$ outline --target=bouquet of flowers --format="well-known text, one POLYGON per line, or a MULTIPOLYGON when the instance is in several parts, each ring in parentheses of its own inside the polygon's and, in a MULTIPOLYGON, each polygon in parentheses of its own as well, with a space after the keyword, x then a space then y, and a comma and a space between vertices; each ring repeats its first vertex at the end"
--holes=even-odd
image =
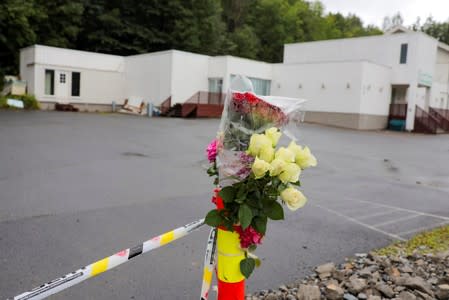
POLYGON ((293 211, 299 209, 307 202, 306 198, 298 188, 300 184, 299 178, 302 170, 315 166, 317 162, 309 148, 300 146, 293 140, 286 146, 278 146, 283 130, 295 117, 304 100, 288 98, 258 96, 251 92, 230 91, 227 96, 217 138, 211 142, 207 148, 207 156, 211 165, 207 173, 215 178, 214 182, 217 186, 212 200, 218 207, 208 212, 205 221, 208 225, 238 234, 239 246, 243 254, 239 264, 241 273, 245 278, 249 277, 255 266, 260 263, 256 256, 252 253, 261 242, 266 232, 268 219, 275 220, 280 220, 284 218, 283 204, 293 211))

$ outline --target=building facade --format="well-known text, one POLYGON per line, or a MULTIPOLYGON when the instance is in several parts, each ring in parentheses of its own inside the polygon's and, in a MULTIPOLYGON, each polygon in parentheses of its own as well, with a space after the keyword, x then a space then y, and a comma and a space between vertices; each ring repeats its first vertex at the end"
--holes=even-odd
POLYGON ((382 129, 387 127, 390 103, 407 103, 406 129, 413 130, 416 104, 426 111, 430 107, 449 109, 449 46, 421 32, 413 32, 398 26, 385 35, 290 44, 285 45, 283 63, 273 64, 230 56, 209 56, 173 50, 124 57, 36 45, 20 50, 20 75, 28 84, 28 92, 34 94, 45 105, 50 106, 57 102, 70 103, 93 110, 109 110, 112 102, 120 104, 128 97, 139 97, 157 106, 170 96, 172 104, 182 103, 199 91, 207 91, 217 93, 226 92, 234 75, 240 74, 251 78, 256 94, 303 98, 309 100, 306 104, 306 121, 357 129, 382 129))
POLYGON ((362 129, 385 128, 388 119, 390 103, 407 103, 407 110, 406 128, 412 131, 416 104, 426 110, 430 107, 449 109, 448 96, 449 78, 449 47, 433 38, 421 32, 413 32, 401 27, 397 27, 383 35, 345 39, 292 44, 284 45, 284 63, 275 67, 276 71, 273 93, 296 95, 308 99, 306 118, 312 121, 362 129))

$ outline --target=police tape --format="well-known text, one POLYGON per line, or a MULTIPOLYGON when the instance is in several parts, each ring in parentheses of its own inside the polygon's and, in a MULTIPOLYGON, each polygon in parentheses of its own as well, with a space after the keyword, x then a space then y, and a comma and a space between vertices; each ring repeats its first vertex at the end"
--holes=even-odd
POLYGON ((77 284, 89 278, 91 278, 124 263, 137 256, 163 246, 189 234, 204 225, 204 219, 200 219, 200 220, 193 222, 158 236, 157 236, 134 247, 123 250, 111 256, 102 259, 92 264, 42 285, 28 292, 23 293, 13 298, 15 300, 34 300, 43 299, 77 284))
POLYGON ((201 300, 208 300, 209 292, 215 267, 216 262, 215 257, 216 250, 217 228, 212 228, 209 235, 206 250, 204 262, 203 274, 203 278, 201 292, 201 300))

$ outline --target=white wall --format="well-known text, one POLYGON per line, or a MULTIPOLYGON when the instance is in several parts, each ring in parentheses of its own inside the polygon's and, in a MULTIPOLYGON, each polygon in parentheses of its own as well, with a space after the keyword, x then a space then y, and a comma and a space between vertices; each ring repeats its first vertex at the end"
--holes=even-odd
POLYGON ((399 63, 400 44, 407 43, 417 35, 413 34, 393 34, 391 35, 384 35, 365 37, 332 40, 308 42, 304 43, 286 44, 284 47, 284 63, 313 62, 365 60, 391 66, 399 63))
POLYGON ((82 69, 70 67, 62 67, 54 68, 53 66, 41 65, 35 65, 35 86, 34 93, 39 101, 58 102, 88 103, 103 104, 110 104, 114 101, 119 104, 122 104, 125 98, 124 87, 124 73, 94 70, 82 69), (50 69, 55 70, 55 95, 45 95, 45 69, 50 69), (65 98, 57 96, 57 82, 59 79, 57 75, 60 72, 64 72, 68 74, 66 78, 68 90, 68 97, 65 98), (71 72, 80 72, 80 97, 71 97, 71 72))
POLYGON ((90 52, 68 49, 38 45, 34 45, 35 53, 34 63, 38 64, 56 66, 66 66, 75 67, 81 69, 91 69, 105 71, 120 72, 124 72, 124 57, 120 56, 90 52))
POLYGON ((310 111, 335 112, 342 113, 360 113, 360 103, 362 79, 362 62, 335 62, 333 63, 275 64, 273 70, 273 78, 271 90, 272 95, 301 98, 308 100, 305 105, 305 110, 310 111))
POLYGON ((33 62, 34 64, 35 51, 34 47, 29 47, 22 49, 20 52, 20 79, 26 81, 27 85, 27 93, 32 94, 36 93, 33 91, 35 90, 34 86, 35 70, 33 62))
POLYGON ((172 63, 173 51, 163 51, 154 53, 137 55, 125 57, 126 66, 125 67, 125 97, 141 97, 147 102, 151 102, 155 105, 158 105, 171 95, 171 89, 172 63))
POLYGON ((230 83, 230 75, 242 75, 259 79, 272 80, 273 74, 273 65, 263 62, 241 58, 231 56, 227 56, 227 74, 226 79, 224 83, 224 91, 228 90, 230 83))
POLYGON ((200 91, 208 91, 208 76, 209 56, 179 51, 173 51, 171 85, 172 104, 179 103, 183 103, 197 92, 200 91))
POLYGON ((220 56, 216 57, 211 57, 209 64, 209 78, 223 78, 223 92, 227 91, 230 85, 230 79, 231 75, 242 75, 259 79, 272 80, 273 74, 273 64, 242 58, 231 56, 220 56))
POLYGON ((20 68, 21 76, 28 82, 28 91, 34 94, 39 101, 110 104, 114 101, 122 104, 124 95, 124 61, 122 57, 67 49, 35 45, 21 50, 21 64, 20 68), (55 70, 55 95, 45 95, 45 69, 55 70), (71 72, 81 72, 80 85, 80 97, 71 97, 71 72), (57 75, 62 72, 67 74, 65 84, 67 91, 60 91, 59 78, 57 75))
POLYGON ((435 69, 435 74, 433 84, 432 86, 433 94, 430 100, 430 106, 440 108, 449 109, 449 51, 439 48, 438 47, 435 69))
POLYGON ((389 107, 391 100, 391 68, 367 62, 362 62, 362 74, 361 97, 360 113, 362 114, 377 115, 388 116, 389 112, 389 107))
POLYGON ((284 63, 338 62, 364 60, 390 67, 392 67, 392 75, 391 80, 392 84, 403 84, 417 81, 418 71, 432 75, 434 66, 435 58, 434 53, 436 50, 437 41, 434 39, 422 33, 416 32, 400 33, 366 37, 321 41, 292 44, 286 44, 284 48, 284 63), (407 59, 407 64, 400 64, 400 56, 401 44, 408 44, 407 59))
POLYGON ((226 77, 226 74, 228 74, 227 70, 228 56, 218 56, 216 57, 209 57, 208 78, 222 78, 226 77))
POLYGON ((441 49, 438 49, 437 53, 435 69, 435 73, 434 80, 435 82, 448 83, 449 81, 449 52, 446 51, 441 49))

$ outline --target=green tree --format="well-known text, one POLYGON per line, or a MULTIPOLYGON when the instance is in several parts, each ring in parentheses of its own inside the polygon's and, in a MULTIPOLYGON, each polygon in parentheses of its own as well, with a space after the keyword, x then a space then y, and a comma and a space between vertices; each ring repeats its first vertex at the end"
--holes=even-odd
MULTIPOLYGON (((325 14, 323 5, 319 1, 293 0, 138 0, 53 0, 3 0, 0 4, 0 73, 17 73, 19 49, 36 43, 40 44, 121 55, 129 55, 171 49, 176 49, 212 55, 228 54, 272 62, 282 62, 284 44, 298 42, 368 35, 382 33, 377 27, 365 26, 356 15, 325 14)), ((447 32, 447 23, 438 23, 428 20, 422 30, 444 41, 449 40, 447 32)), ((398 22, 399 17, 392 21, 390 17, 390 22, 398 22)))
POLYGON ((82 26, 82 18, 84 9, 84 5, 78 0, 54 0, 50 1, 44 0, 35 0, 36 4, 43 13, 43 17, 38 24, 34 25, 34 30, 37 37, 37 43, 52 46, 68 48, 72 48, 76 47, 77 38, 82 26))
POLYGON ((182 1, 183 5, 179 10, 180 12, 175 20, 171 37, 172 44, 174 48, 205 54, 214 55, 223 53, 223 48, 225 44, 225 25, 221 16, 222 10, 220 1, 216 0, 190 0, 188 1, 182 1))
MULTIPOLYGON (((37 7, 33 1, 13 0, 5 0, 0 3, 0 73, 7 74, 18 74, 19 56, 19 50, 24 47, 37 43, 38 37, 34 29, 34 24, 38 24, 45 16, 44 12, 37 7)), ((1 80, 3 82, 3 76, 1 80)))
POLYGON ((419 17, 415 22, 415 23, 410 26, 410 29, 416 31, 421 31, 435 38, 444 43, 449 44, 449 20, 445 22, 438 22, 434 20, 430 15, 422 25, 421 25, 419 17))
POLYGON ((285 40, 287 40, 287 29, 286 24, 288 21, 285 17, 290 6, 288 0, 260 0, 254 8, 254 16, 252 20, 252 24, 255 34, 259 37, 261 48, 258 54, 258 59, 270 62, 279 62, 282 60, 283 46, 285 40))
POLYGON ((425 22, 421 28, 422 31, 444 43, 449 44, 449 22, 439 22, 435 21, 432 17, 428 17, 425 22))
POLYGON ((146 52, 147 51, 154 51, 154 44, 163 44, 163 39, 157 37, 152 25, 148 24, 148 19, 153 20, 151 6, 136 1, 130 0, 125 3, 121 1, 93 0, 84 0, 83 26, 78 38, 77 46, 79 49, 121 55, 128 55, 146 52))
POLYGON ((236 28, 234 32, 228 34, 227 38, 229 44, 226 50, 228 54, 241 57, 253 59, 257 59, 258 55, 261 50, 261 46, 259 38, 256 34, 251 26, 245 24, 245 25, 236 28))

